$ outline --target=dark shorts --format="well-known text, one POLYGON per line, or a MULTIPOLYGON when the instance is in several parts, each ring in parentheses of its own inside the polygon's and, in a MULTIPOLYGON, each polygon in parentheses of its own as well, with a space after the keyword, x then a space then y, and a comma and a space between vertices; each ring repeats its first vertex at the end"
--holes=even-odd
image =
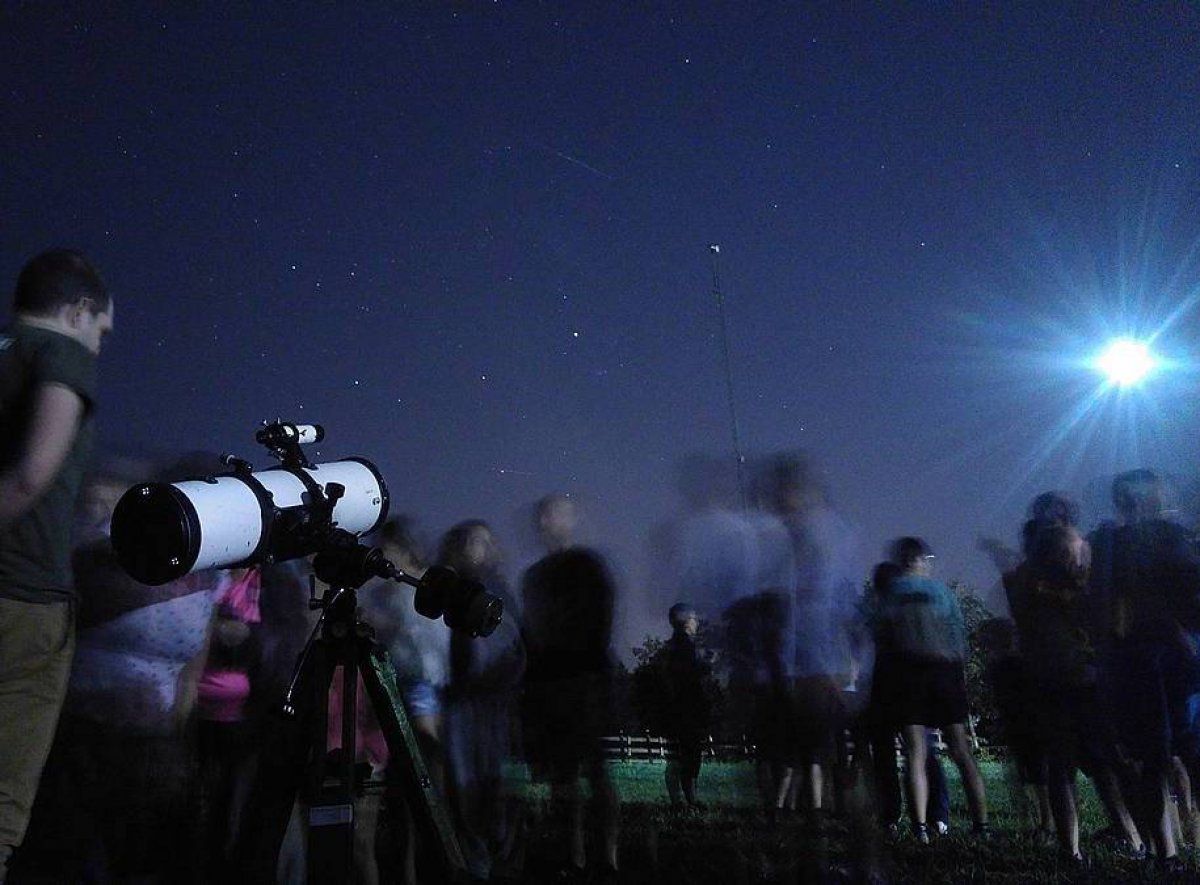
POLYGON ((1111 718, 1106 715, 1094 687, 1067 687, 1039 684, 1034 684, 1030 693, 1030 704, 1026 714, 1027 723, 1039 734, 1041 748, 1049 759, 1079 768, 1089 774, 1114 762, 1115 756, 1116 732, 1112 727, 1111 718))
POLYGON ((522 701, 522 723, 526 757, 534 779, 541 782, 560 783, 576 779, 604 761, 604 751, 601 738, 610 732, 612 724, 613 695, 611 675, 605 671, 578 675, 561 679, 527 683, 522 701))
POLYGON ((698 735, 685 735, 669 738, 667 745, 667 759, 679 766, 681 775, 685 778, 693 779, 698 776, 706 743, 704 736, 698 735))
POLYGON ((918 725, 940 727, 968 721, 968 707, 963 662, 898 656, 881 656, 876 663, 872 701, 879 724, 895 726, 918 725))
POLYGON ((829 763, 836 758, 837 737, 841 730, 844 716, 840 690, 834 679, 828 676, 797 677, 793 697, 794 729, 793 761, 797 764, 829 763))
POLYGON ((1117 740, 1129 757, 1155 767, 1166 766, 1174 750, 1173 722, 1179 720, 1175 710, 1183 700, 1172 689, 1172 650, 1168 642, 1130 640, 1106 650, 1101 670, 1100 691, 1104 709, 1112 718, 1117 740))

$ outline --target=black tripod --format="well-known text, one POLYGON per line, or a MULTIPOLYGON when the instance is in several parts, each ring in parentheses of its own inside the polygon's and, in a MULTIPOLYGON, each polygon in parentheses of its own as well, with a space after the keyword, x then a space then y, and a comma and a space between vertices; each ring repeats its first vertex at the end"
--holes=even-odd
MULTIPOLYGON (((378 550, 359 545, 352 534, 335 531, 313 562, 314 575, 329 586, 321 598, 310 603, 323 613, 300 657, 284 705, 285 720, 268 739, 261 773, 251 798, 238 854, 239 863, 251 882, 274 882, 276 862, 296 796, 300 792, 308 809, 307 869, 309 885, 354 883, 354 798, 361 790, 356 768, 357 683, 360 676, 390 751, 389 780, 395 794, 406 802, 416 822, 418 843, 440 870, 439 883, 466 878, 465 862, 448 814, 432 782, 399 697, 394 670, 385 649, 374 640, 374 629, 357 614, 357 589, 372 577, 392 578, 416 585, 419 597, 473 596, 480 591, 447 569, 436 569, 421 582, 399 572, 378 550), (336 669, 342 667, 342 722, 341 751, 332 762, 328 750, 329 689, 336 669)), ((490 633, 500 621, 498 609, 489 621, 476 623, 475 636, 490 633)))

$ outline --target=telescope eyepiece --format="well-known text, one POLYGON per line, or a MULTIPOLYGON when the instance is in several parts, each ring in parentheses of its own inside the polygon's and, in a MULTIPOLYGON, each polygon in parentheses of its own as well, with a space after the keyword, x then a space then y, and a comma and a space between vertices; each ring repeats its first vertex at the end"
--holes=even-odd
POLYGON ((306 445, 319 443, 325 439, 325 432, 322 425, 310 424, 297 424, 279 421, 275 421, 264 425, 255 435, 256 442, 262 445, 273 448, 290 445, 306 445))

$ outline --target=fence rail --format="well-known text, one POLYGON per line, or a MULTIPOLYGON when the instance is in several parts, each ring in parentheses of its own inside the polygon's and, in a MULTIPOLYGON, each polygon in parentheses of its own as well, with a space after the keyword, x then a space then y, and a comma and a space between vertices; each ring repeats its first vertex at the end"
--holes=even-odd
MULTIPOLYGON (((622 733, 601 738, 606 758, 611 760, 634 761, 666 761, 670 756, 671 739, 646 732, 639 733, 622 733)), ((706 738, 703 754, 705 758, 722 761, 747 761, 757 758, 758 747, 744 734, 739 741, 718 741, 712 734, 706 738)), ((968 731, 974 750, 978 752, 984 743, 977 735, 973 718, 968 724, 968 731)), ((934 746, 940 751, 946 748, 940 729, 932 729, 934 746)), ((846 732, 844 736, 845 745, 852 757, 854 750, 854 741, 851 732, 846 732)), ((901 744, 897 736, 896 746, 897 752, 901 753, 901 744)))

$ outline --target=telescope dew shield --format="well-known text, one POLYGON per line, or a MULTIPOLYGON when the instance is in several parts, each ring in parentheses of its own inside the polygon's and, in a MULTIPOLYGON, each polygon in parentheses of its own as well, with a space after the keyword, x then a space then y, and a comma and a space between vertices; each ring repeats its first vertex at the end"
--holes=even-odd
POLYGON ((144 584, 160 585, 198 570, 258 564, 269 558, 279 561, 316 552, 309 537, 291 537, 277 518, 281 511, 307 512, 313 503, 310 488, 324 489, 334 482, 346 489, 333 508, 333 521, 340 528, 359 536, 374 530, 386 520, 389 500, 385 482, 374 465, 364 459, 350 459, 303 468, 273 468, 252 474, 242 473, 175 483, 148 483, 133 487, 121 497, 113 515, 111 539, 119 561, 129 575, 144 584))

